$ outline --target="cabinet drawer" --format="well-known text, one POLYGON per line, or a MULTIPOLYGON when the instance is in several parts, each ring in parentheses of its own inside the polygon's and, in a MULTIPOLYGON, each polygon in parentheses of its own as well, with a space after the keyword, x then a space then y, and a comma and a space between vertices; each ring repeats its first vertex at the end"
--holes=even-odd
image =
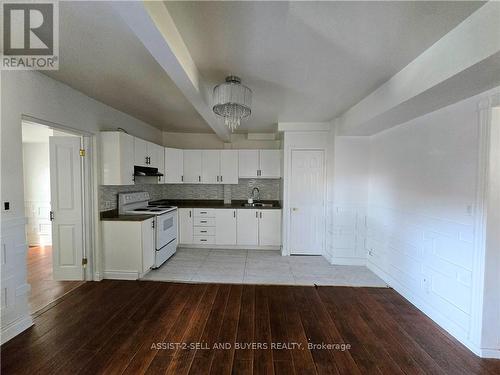
POLYGON ((197 217, 215 217, 215 209, 194 209, 194 216, 197 217))
POLYGON ((215 244, 215 237, 213 236, 194 236, 193 239, 194 240, 193 243, 196 244, 215 244))
POLYGON ((194 227, 194 235, 197 236, 215 236, 216 232, 215 227, 194 227))
POLYGON ((205 217, 195 217, 194 220, 194 226, 209 227, 215 227, 215 218, 205 217))

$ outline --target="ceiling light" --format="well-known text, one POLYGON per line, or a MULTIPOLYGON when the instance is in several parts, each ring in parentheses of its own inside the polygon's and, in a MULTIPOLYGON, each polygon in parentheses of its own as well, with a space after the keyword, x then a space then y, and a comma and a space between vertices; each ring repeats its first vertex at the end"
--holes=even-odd
POLYGON ((241 84, 241 78, 234 76, 228 76, 225 83, 220 84, 215 87, 213 91, 213 110, 218 116, 222 117, 226 126, 233 131, 239 127, 241 123, 241 120, 249 117, 251 113, 251 109, 252 91, 247 87, 241 84))

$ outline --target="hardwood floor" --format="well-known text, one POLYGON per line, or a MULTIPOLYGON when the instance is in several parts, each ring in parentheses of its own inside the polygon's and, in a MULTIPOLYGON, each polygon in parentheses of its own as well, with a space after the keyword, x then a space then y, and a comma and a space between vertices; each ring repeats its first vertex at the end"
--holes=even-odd
POLYGON ((154 374, 158 373, 181 374, 453 374, 500 374, 500 361, 479 359, 390 288, 267 286, 217 284, 182 284, 145 281, 107 281, 87 282, 36 317, 34 326, 1 347, 1 374, 154 374), (309 348, 308 344, 349 344, 352 348, 342 351, 317 347, 309 348), (236 348, 235 343, 255 345, 236 348), (281 348, 277 344, 289 344, 289 348, 281 348))
POLYGON ((70 291, 84 283, 80 281, 54 281, 52 274, 52 246, 34 246, 28 248, 27 267, 27 276, 28 282, 31 286, 31 291, 29 300, 31 307, 31 312, 33 313, 48 305, 70 291))

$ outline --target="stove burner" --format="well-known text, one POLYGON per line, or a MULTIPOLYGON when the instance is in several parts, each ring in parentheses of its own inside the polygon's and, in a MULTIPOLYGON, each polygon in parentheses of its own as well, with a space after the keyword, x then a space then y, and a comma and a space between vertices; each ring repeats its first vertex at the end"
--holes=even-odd
POLYGON ((137 209, 134 209, 134 211, 149 211, 149 209, 145 208, 141 208, 137 209))
POLYGON ((158 209, 147 209, 147 211, 152 212, 157 212, 162 211, 164 210, 158 209))

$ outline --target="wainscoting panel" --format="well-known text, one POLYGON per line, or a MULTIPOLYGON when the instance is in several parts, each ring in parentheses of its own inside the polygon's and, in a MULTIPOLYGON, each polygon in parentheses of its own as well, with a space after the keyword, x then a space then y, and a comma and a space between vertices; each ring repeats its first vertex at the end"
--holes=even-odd
POLYGON ((2 229, 0 241, 1 247, 1 343, 4 343, 33 324, 29 311, 28 300, 28 295, 30 291, 30 287, 27 283, 26 270, 27 245, 25 231, 26 220, 24 217, 20 218, 5 218, 5 215, 2 219, 2 229))

